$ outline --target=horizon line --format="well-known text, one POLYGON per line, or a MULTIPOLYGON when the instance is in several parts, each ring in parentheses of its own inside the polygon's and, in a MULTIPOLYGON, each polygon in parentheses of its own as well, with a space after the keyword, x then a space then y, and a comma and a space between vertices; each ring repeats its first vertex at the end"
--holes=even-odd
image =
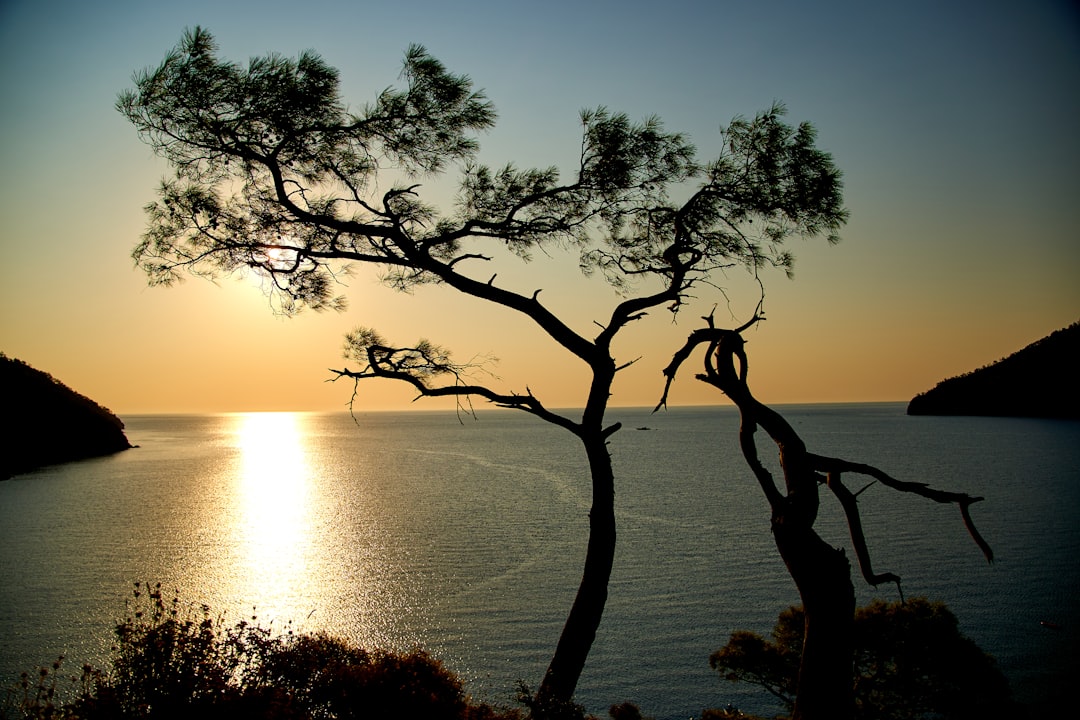
MULTIPOLYGON (((457 409, 450 407, 378 407, 350 409, 268 410, 148 410, 125 412, 113 412, 117 417, 132 416, 215 416, 265 414, 316 414, 323 415, 340 414, 393 413, 466 413, 486 411, 505 412, 528 412, 523 410, 486 404, 470 409, 457 409)), ((773 407, 881 405, 885 404, 906 405, 911 400, 861 400, 857 401, 819 401, 767 403, 773 407)), ((738 410, 732 402, 721 403, 691 403, 672 405, 658 409, 650 405, 627 405, 609 406, 608 412, 623 410, 640 410, 655 411, 689 409, 727 408, 738 410)), ((576 406, 548 408, 553 412, 581 412, 584 408, 576 406)))

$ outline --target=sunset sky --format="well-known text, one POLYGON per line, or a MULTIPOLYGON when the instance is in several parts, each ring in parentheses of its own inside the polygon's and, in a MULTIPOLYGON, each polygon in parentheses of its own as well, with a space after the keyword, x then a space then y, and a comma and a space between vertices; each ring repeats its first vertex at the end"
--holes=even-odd
MULTIPOLYGON (((268 1, 0 0, 0 350, 49 373, 118 413, 344 409, 353 387, 327 381, 330 367, 341 367, 342 334, 360 324, 404 345, 422 336, 452 349, 458 359, 496 357, 487 381, 501 391, 532 391, 549 407, 582 405, 585 378, 572 359, 519 317, 434 286, 403 296, 380 286, 373 270, 358 267, 346 286, 347 312, 276 318, 252 278, 225 279, 217 285, 195 278, 171 289, 150 288, 128 256, 146 225, 142 209, 168 170, 113 107, 135 71, 158 64, 188 28, 199 24, 214 33, 223 57, 242 62, 255 55, 315 50, 341 71, 344 100, 358 107, 396 81, 404 49, 415 42, 486 91, 500 114, 495 129, 480 137, 483 163, 574 168, 581 108, 603 105, 637 119, 654 114, 692 138, 704 159, 716 154, 719 125, 783 101, 792 123, 809 120, 844 175, 849 221, 840 244, 795 240, 795 278, 767 275, 766 322, 748 334, 752 387, 761 399, 777 403, 906 400, 944 378, 983 366, 1080 318, 1080 12, 1071 0, 871 3, 866 2, 566 1, 268 1)), ((721 324, 737 324, 750 316, 757 294, 744 276, 723 279, 730 300, 707 292, 674 323, 663 310, 626 330, 617 346, 620 362, 641 358, 617 380, 613 405, 653 405, 660 395, 662 366, 715 303, 721 324)), ((574 256, 555 256, 491 269, 507 285, 539 296, 583 333, 606 318, 617 299, 601 280, 580 278, 574 256)), ((414 393, 393 383, 362 384, 357 409, 447 406, 425 402, 409 405, 414 393)), ((718 391, 692 380, 690 366, 670 397, 673 405, 723 403, 718 391)), ((445 188, 431 182, 432 198, 450 197, 445 188)))

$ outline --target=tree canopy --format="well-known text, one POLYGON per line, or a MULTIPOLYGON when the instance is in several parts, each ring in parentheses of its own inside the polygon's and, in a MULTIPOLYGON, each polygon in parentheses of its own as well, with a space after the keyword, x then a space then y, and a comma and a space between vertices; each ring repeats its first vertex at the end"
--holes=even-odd
MULTIPOLYGON (((122 93, 116 106, 175 171, 148 209, 149 229, 133 256, 155 283, 171 283, 184 271, 212 274, 250 268, 268 276, 285 312, 341 306, 333 280, 342 263, 369 262, 382 267, 388 283, 402 289, 422 282, 440 282, 516 309, 535 299, 506 292, 493 283, 471 281, 463 270, 491 259, 465 247, 466 241, 497 241, 524 256, 538 247, 568 241, 581 250, 582 265, 623 286, 633 276, 654 275, 668 280, 664 301, 680 301, 692 283, 716 268, 735 264, 791 266, 792 257, 781 245, 790 234, 824 235, 832 242, 845 219, 839 175, 828 154, 816 149, 812 125, 785 125, 783 105, 775 105, 751 119, 737 118, 722 130, 725 149, 715 161, 700 163, 690 142, 654 117, 638 122, 603 108, 583 111, 580 159, 571 179, 562 180, 558 169, 492 168, 476 163, 477 133, 494 125, 495 108, 466 76, 452 74, 420 45, 408 48, 401 75, 405 88, 388 88, 354 112, 340 98, 338 72, 310 51, 293 60, 275 55, 252 59, 247 66, 217 59, 213 36, 197 27, 158 66, 135 76, 136 88, 122 93), (456 207, 443 212, 421 201, 417 179, 444 173, 451 163, 458 163, 461 173, 456 207), (679 203, 669 197, 688 180, 697 180, 698 188, 679 203)), ((545 317, 544 324, 573 345, 566 328, 545 317)))
POLYGON ((832 243, 845 219, 839 173, 828 154, 816 148, 812 125, 788 126, 779 103, 749 119, 738 117, 722 129, 722 152, 712 161, 700 161, 691 142, 653 116, 638 122, 603 107, 582 111, 580 151, 576 167, 565 174, 557 168, 490 167, 477 161, 477 134, 495 123, 495 109, 467 76, 453 74, 419 45, 407 49, 398 89, 391 86, 354 111, 339 97, 338 72, 310 51, 292 60, 275 55, 252 59, 246 66, 219 59, 212 35, 200 28, 188 31, 160 65, 135 75, 135 88, 120 94, 117 107, 173 171, 147 209, 148 228, 132 255, 154 284, 171 284, 187 273, 212 277, 246 270, 262 275, 281 312, 345 308, 335 280, 355 264, 374 266, 388 285, 402 291, 430 282, 513 310, 586 365, 591 377, 580 415, 551 411, 526 385, 523 393, 473 381, 470 365, 455 362, 447 349, 427 339, 399 345, 374 328, 361 327, 346 337, 346 357, 356 365, 332 372, 355 381, 386 377, 411 384, 421 396, 479 397, 500 406, 520 409, 567 429, 582 441, 592 482, 589 542, 581 584, 538 697, 555 705, 569 703, 604 610, 615 545, 614 476, 606 441, 619 424, 606 425, 605 414, 619 364, 611 347, 616 334, 655 307, 678 311, 695 287, 713 285, 716 270, 741 266, 755 274, 766 265, 790 270, 793 259, 783 244, 791 235, 822 236, 832 243), (535 251, 576 250, 583 271, 602 275, 622 293, 593 337, 580 333, 541 302, 539 289, 522 291, 500 285, 491 266, 503 248, 527 261, 535 251), (421 199, 422 182, 453 170, 459 174, 454 206, 440 209, 421 199))

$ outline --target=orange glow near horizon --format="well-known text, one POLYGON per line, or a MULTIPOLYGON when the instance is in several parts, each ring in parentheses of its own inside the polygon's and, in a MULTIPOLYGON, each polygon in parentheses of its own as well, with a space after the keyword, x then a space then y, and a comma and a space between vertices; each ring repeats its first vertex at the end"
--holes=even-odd
MULTIPOLYGON (((845 203, 852 215, 838 246, 792 239, 796 279, 766 273, 766 322, 747 336, 752 390, 770 403, 905 401, 946 378, 989 364, 1080 319, 1080 249, 1073 210, 1080 192, 1080 138, 1070 125, 1080 111, 1080 95, 1060 90, 1080 86, 1080 50, 1070 12, 1051 3, 989 3, 973 25, 970 11, 956 4, 848 7, 794 3, 780 19, 763 4, 747 3, 732 15, 718 3, 694 3, 679 35, 658 35, 646 13, 622 13, 617 19, 589 4, 563 11, 506 3, 474 13, 426 0, 413 22, 400 23, 392 6, 314 0, 303 17, 269 16, 252 1, 68 5, 14 0, 0 12, 0 84, 4 89, 0 150, 7 172, 0 175, 0 351, 38 368, 123 417, 130 414, 348 410, 352 383, 330 381, 330 368, 342 368, 342 337, 358 326, 372 327, 397 345, 427 339, 452 351, 456 360, 499 357, 483 381, 499 393, 532 390, 547 407, 581 407, 588 394, 587 368, 519 315, 433 284, 402 295, 378 283, 379 268, 358 266, 340 281, 349 310, 279 318, 261 288, 268 280, 242 275, 151 289, 129 255, 146 229, 145 207, 170 169, 117 113, 113 102, 138 70, 155 66, 194 21, 215 33, 222 57, 238 61, 272 52, 290 57, 310 47, 340 71, 342 102, 358 109, 396 81, 403 49, 420 41, 453 72, 469 75, 499 109, 498 124, 479 136, 477 162, 493 167, 554 167, 571 180, 580 160, 580 109, 602 105, 636 119, 655 115, 698 146, 702 163, 714 160, 722 144, 717 127, 782 100, 792 123, 809 122, 843 174, 845 203), (359 46, 350 30, 359 23, 386 29, 359 46)), ((712 278, 724 291, 701 284, 675 324, 663 307, 623 330, 615 344, 615 360, 630 364, 616 379, 611 406, 651 406, 660 398, 663 368, 705 314, 728 328, 750 318, 759 291, 739 270, 712 278)), ((497 246, 471 249, 496 260, 461 263, 476 278, 537 299, 586 339, 607 322, 617 298, 601 279, 580 277, 576 248, 553 246, 533 253, 532 262, 504 261, 497 246)), ((453 408, 453 401, 416 400, 413 390, 396 382, 364 382, 355 401, 356 411, 453 408)), ((417 177, 419 200, 451 215, 460 169, 449 164, 446 175, 417 177)), ((694 357, 673 389, 671 405, 726 404, 725 397, 692 379, 701 361, 694 357)), ((376 201, 395 179, 388 172, 369 188, 376 201)), ((267 262, 288 262, 290 252, 272 250, 267 262)))

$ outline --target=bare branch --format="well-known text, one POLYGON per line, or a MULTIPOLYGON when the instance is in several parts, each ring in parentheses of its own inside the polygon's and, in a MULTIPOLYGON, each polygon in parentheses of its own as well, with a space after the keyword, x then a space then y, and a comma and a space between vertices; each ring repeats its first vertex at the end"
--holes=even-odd
MULTIPOLYGON (((719 329, 714 327, 714 320, 712 314, 703 318, 707 323, 708 327, 693 331, 683 346, 675 352, 671 362, 664 368, 663 373, 666 379, 661 399, 655 407, 653 412, 666 408, 670 388, 681 366, 697 347, 706 343, 712 344, 717 342, 726 334, 730 333, 739 334, 761 321, 766 320, 759 305, 756 312, 749 320, 733 330, 719 329)), ((706 357, 711 358, 711 351, 706 357)))
POLYGON ((474 396, 481 397, 498 407, 522 410, 580 435, 580 425, 548 409, 529 390, 525 394, 499 393, 486 386, 465 382, 468 372, 480 366, 473 364, 457 364, 452 362, 448 352, 423 340, 414 347, 393 347, 386 345, 374 331, 360 328, 347 338, 347 348, 349 355, 363 364, 359 370, 331 369, 336 378, 348 377, 354 380, 354 385, 362 379, 375 378, 394 379, 408 384, 418 391, 420 397, 453 397, 468 400, 474 396), (452 378, 452 385, 431 385, 431 379, 444 375, 452 378))
POLYGON ((862 574, 867 583, 875 587, 879 584, 885 582, 894 582, 902 599, 903 595, 900 577, 892 573, 875 574, 872 569, 872 565, 864 534, 856 496, 842 482, 840 472, 830 472, 827 476, 827 485, 839 501, 846 515, 849 532, 862 574))
POLYGON ((886 486, 902 492, 912 493, 945 504, 954 503, 960 508, 966 529, 989 562, 993 562, 993 553, 992 549, 976 528, 970 516, 969 505, 983 500, 983 498, 962 493, 934 489, 925 483, 898 480, 877 468, 870 465, 852 462, 841 459, 810 454, 808 458, 815 468, 822 472, 830 473, 853 472, 869 476, 886 486))
MULTIPOLYGON (((748 362, 740 332, 715 328, 712 315, 705 318, 707 326, 694 331, 663 372, 666 377, 664 393, 658 409, 666 404, 668 390, 679 368, 698 346, 709 343, 704 360, 705 372, 695 377, 720 389, 738 406, 741 415, 740 444, 745 459, 776 514, 802 513, 810 530, 816 515, 817 493, 809 484, 824 474, 826 483, 844 510, 851 538, 863 577, 872 585, 893 581, 901 592, 899 577, 892 573, 874 573, 855 495, 841 481, 842 472, 856 473, 868 476, 892 489, 921 496, 939 503, 958 504, 965 527, 988 561, 993 559, 992 550, 976 528, 970 515, 969 506, 983 498, 932 488, 925 483, 899 480, 871 465, 811 453, 793 428, 777 413, 754 398, 747 384, 748 362), (787 496, 781 494, 771 474, 760 461, 753 436, 759 426, 766 430, 778 447, 787 490, 787 496)), ((760 318, 756 316, 742 327, 747 328, 760 318)))

